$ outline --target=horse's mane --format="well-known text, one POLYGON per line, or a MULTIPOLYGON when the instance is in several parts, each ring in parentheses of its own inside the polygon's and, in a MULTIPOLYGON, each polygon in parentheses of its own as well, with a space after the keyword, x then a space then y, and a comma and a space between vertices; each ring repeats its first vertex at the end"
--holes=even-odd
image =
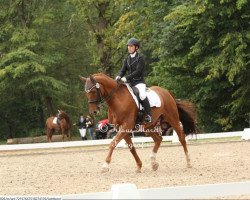
POLYGON ((111 87, 117 86, 117 82, 112 78, 108 75, 103 73, 96 73, 91 76, 94 77, 97 81, 98 82, 102 84, 110 84, 113 86, 111 87))
POLYGON ((115 80, 108 75, 104 73, 96 73, 92 75, 92 76, 96 78, 100 77, 103 78, 101 77, 105 78, 115 81, 115 80))
POLYGON ((60 111, 60 117, 63 118, 68 122, 70 122, 69 117, 66 112, 65 112, 61 110, 60 111))

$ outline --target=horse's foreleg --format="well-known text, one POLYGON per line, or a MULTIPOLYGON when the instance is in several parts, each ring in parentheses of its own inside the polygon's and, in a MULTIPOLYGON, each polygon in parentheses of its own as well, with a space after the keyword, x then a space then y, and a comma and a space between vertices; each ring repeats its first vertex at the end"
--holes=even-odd
POLYGON ((154 141, 154 146, 152 151, 150 155, 151 165, 153 170, 156 171, 158 169, 159 165, 159 164, 156 160, 156 156, 159 148, 162 141, 162 136, 161 136, 157 133, 155 132, 151 132, 153 133, 148 133, 149 137, 150 135, 154 141))
POLYGON ((62 134, 62 140, 64 143, 65 131, 64 129, 63 129, 61 130, 62 134))
POLYGON ((132 142, 132 140, 130 136, 131 135, 126 135, 126 137, 124 137, 124 139, 126 142, 130 150, 130 151, 134 157, 137 165, 137 169, 136 172, 139 173, 141 172, 142 163, 138 155, 134 146, 132 142))
POLYGON ((113 151, 117 145, 128 133, 124 132, 118 132, 115 137, 112 141, 109 146, 109 151, 107 156, 105 160, 105 162, 102 167, 102 173, 110 171, 109 170, 109 164, 110 164, 113 151))
POLYGON ((52 130, 48 128, 47 129, 47 142, 51 142, 51 138, 52 132, 51 134, 52 130))

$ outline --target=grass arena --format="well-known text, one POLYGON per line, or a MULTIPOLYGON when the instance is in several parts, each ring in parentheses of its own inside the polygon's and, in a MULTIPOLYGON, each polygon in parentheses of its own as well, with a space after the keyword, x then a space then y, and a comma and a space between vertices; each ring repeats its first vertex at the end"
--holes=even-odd
POLYGON ((220 142, 212 141, 214 142, 188 143, 188 148, 191 158, 192 168, 187 168, 186 165, 185 155, 181 145, 163 144, 160 148, 156 158, 159 163, 159 168, 156 172, 152 170, 149 156, 153 147, 137 148, 137 152, 143 162, 142 173, 135 173, 136 168, 136 164, 133 157, 128 148, 116 148, 113 154, 109 172, 105 173, 101 173, 101 168, 108 151, 108 146, 94 147, 79 147, 69 148, 47 149, 12 151, 4 151, 0 152, 0 195, 58 195, 79 194, 93 192, 105 192, 110 190, 112 184, 125 183, 134 183, 139 188, 157 188, 161 187, 190 185, 233 182, 237 182, 250 180, 250 141, 238 141, 220 142))

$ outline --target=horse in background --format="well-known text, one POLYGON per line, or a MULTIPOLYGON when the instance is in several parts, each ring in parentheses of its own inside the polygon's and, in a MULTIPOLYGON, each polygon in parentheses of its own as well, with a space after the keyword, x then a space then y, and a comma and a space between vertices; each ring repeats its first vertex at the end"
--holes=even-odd
MULTIPOLYGON (((119 129, 115 137, 109 145, 109 151, 102 168, 102 172, 106 172, 109 171, 109 163, 110 165, 113 151, 119 142, 123 139, 125 140, 136 162, 137 166, 136 172, 141 172, 142 163, 132 142, 130 134, 135 128, 137 119, 138 109, 133 99, 126 86, 118 83, 113 79, 102 73, 98 73, 87 78, 80 76, 80 78, 85 85, 85 90, 89 105, 89 113, 97 113, 100 108, 100 104, 104 102, 108 105, 108 116, 110 123, 115 124, 119 129)), ((189 134, 196 133, 196 118, 194 106, 191 102, 185 101, 177 101, 173 95, 167 90, 157 86, 149 88, 157 93, 161 101, 161 107, 151 107, 153 121, 149 124, 143 124, 146 134, 154 140, 154 146, 150 156, 152 169, 157 170, 159 165, 155 158, 163 138, 160 133, 154 130, 155 125, 160 122, 161 126, 167 124, 175 130, 183 147, 187 163, 187 167, 191 167, 190 158, 186 143, 185 136, 189 134)))
POLYGON ((65 135, 65 133, 69 140, 71 140, 71 125, 69 117, 66 112, 62 111, 63 110, 58 110, 58 113, 56 117, 53 116, 48 118, 46 121, 47 139, 48 142, 51 142, 52 136, 55 131, 57 131, 56 132, 60 130, 62 134, 62 141, 64 141, 65 135))

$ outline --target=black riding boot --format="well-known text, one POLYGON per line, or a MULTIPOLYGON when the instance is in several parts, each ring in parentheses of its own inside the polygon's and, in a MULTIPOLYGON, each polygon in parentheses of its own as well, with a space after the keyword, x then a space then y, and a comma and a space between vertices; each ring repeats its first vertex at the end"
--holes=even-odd
POLYGON ((142 104, 146 113, 145 120, 146 123, 151 123, 152 121, 151 109, 150 106, 148 98, 146 97, 142 102, 142 104))

